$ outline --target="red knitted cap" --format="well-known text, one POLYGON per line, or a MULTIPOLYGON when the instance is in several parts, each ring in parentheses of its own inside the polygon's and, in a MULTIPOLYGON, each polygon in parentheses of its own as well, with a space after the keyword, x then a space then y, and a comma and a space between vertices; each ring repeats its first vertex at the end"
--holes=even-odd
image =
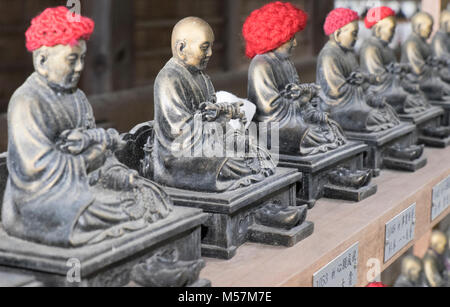
POLYGON ((372 28, 375 24, 384 19, 391 16, 395 16, 395 12, 390 8, 388 7, 383 6, 379 7, 376 7, 369 10, 365 19, 365 25, 368 29, 372 28))
POLYGON ((261 8, 254 11, 249 15, 244 24, 242 32, 246 43, 246 54, 250 59, 258 54, 262 54, 275 49, 279 47, 291 39, 298 32, 303 30, 306 27, 308 15, 302 10, 297 8, 289 2, 284 3, 277 1, 266 5, 261 8))
POLYGON ((324 30, 326 35, 328 36, 332 34, 336 31, 350 23, 354 21, 359 19, 358 13, 350 9, 344 8, 336 8, 328 14, 324 26, 324 30))
POLYGON ((75 45, 79 39, 83 39, 88 40, 94 29, 94 21, 88 18, 75 14, 75 15, 65 7, 61 6, 60 7, 48 8, 45 10, 31 21, 31 25, 25 33, 26 39, 26 48, 31 52, 43 46, 49 47, 61 44, 62 45, 75 45))

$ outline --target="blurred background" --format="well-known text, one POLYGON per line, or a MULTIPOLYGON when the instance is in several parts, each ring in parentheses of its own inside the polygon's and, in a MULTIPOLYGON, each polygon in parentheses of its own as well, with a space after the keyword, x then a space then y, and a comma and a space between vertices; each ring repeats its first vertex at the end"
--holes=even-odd
MULTIPOLYGON (((0 0, 0 152, 5 151, 7 142, 6 113, 9 99, 13 93, 33 71, 31 55, 26 51, 24 34, 32 18, 48 7, 63 5, 72 8, 79 6, 82 14, 93 18, 96 24, 95 32, 88 44, 88 54, 80 87, 88 96, 93 107, 99 126, 116 128, 121 132, 126 132, 138 123, 153 119, 153 82, 158 72, 171 57, 170 44, 171 30, 178 20, 188 16, 197 16, 206 20, 214 29, 216 38, 214 53, 207 70, 217 90, 226 90, 242 97, 246 97, 248 59, 244 55, 244 43, 241 34, 242 24, 250 12, 272 1, 264 0, 94 0, 0 0)), ((294 60, 302 82, 311 82, 315 80, 316 57, 327 40, 322 28, 327 13, 335 7, 346 7, 356 10, 363 18, 369 8, 382 5, 389 6, 395 10, 399 19, 399 27, 393 43, 393 48, 398 48, 409 33, 410 27, 408 20, 416 11, 422 8, 430 13, 437 19, 441 10, 449 5, 449 0, 408 0, 386 1, 358 0, 291 0, 292 3, 308 12, 309 16, 308 28, 297 36, 299 44, 296 50, 294 60)), ((371 34, 361 25, 360 38, 366 37, 371 34)))

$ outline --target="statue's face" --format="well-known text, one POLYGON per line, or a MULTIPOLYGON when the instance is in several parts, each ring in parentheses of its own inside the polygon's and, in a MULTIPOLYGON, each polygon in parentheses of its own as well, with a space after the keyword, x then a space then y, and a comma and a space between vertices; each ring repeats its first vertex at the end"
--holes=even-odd
POLYGON ((355 21, 353 22, 348 24, 335 32, 333 35, 335 35, 335 39, 338 44, 345 49, 352 50, 354 47, 356 43, 358 35, 359 27, 358 23, 359 22, 355 21))
POLYGON ((381 40, 387 43, 391 42, 394 36, 396 28, 396 21, 394 17, 390 16, 378 22, 375 29, 375 35, 381 40))
POLYGON ((65 45, 58 45, 51 47, 42 47, 33 53, 36 71, 42 76, 51 84, 55 85, 63 89, 71 90, 76 88, 80 79, 82 71, 84 67, 84 62, 87 49, 86 43, 84 40, 80 40, 75 46, 65 45))
POLYGON ((433 28, 433 20, 427 16, 423 15, 423 16, 418 17, 415 25, 414 26, 415 32, 421 37, 425 39, 428 39, 431 35, 433 28))
POLYGON ((191 34, 186 40, 186 45, 183 51, 183 57, 182 59, 186 65, 194 67, 200 70, 204 70, 207 66, 212 55, 212 49, 214 42, 214 35, 212 30, 209 26, 198 29, 191 34))
POLYGON ((297 45, 297 41, 295 35, 294 37, 290 39, 290 40, 279 47, 275 50, 278 53, 287 57, 289 57, 291 56, 293 51, 297 45))
POLYGON ((439 240, 439 241, 434 244, 433 248, 438 254, 443 255, 447 248, 447 242, 446 238, 443 238, 439 240))

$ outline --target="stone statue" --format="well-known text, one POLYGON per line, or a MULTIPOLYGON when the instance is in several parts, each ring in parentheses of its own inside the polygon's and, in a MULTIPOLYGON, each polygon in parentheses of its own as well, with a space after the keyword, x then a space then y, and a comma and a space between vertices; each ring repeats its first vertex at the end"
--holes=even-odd
POLYGON ((426 98, 419 88, 417 84, 413 84, 404 78, 409 71, 409 65, 397 63, 394 51, 389 45, 393 38, 395 33, 396 25, 395 12, 391 9, 387 7, 378 7, 370 9, 365 19, 366 28, 372 29, 372 36, 364 41, 361 47, 360 54, 360 61, 361 69, 366 73, 376 76, 376 82, 370 87, 375 94, 386 98, 386 101, 395 109, 398 114, 407 114, 423 112, 430 106, 426 98))
POLYGON ((330 113, 331 118, 337 121, 346 131, 369 132, 375 132, 389 129, 398 125, 400 121, 392 107, 386 103, 386 99, 375 94, 366 92, 370 83, 376 83, 376 76, 361 72, 354 50, 359 29, 357 13, 348 9, 338 8, 329 14, 325 23, 324 29, 330 40, 321 51, 318 58, 317 73, 317 83, 321 86, 323 99, 321 105, 323 110, 330 113))
POLYGON ((421 259, 413 255, 408 255, 403 258, 401 268, 401 274, 395 282, 394 287, 427 287, 424 280, 423 269, 423 264, 421 259))
MULTIPOLYGON (((307 14, 290 3, 273 2, 253 11, 246 20, 243 27, 243 34, 246 41, 246 55, 252 59, 248 74, 248 99, 256 105, 257 109, 255 121, 261 123, 265 123, 269 128, 274 122, 279 136, 279 151, 282 155, 280 166, 290 162, 289 167, 293 167, 295 162, 286 160, 297 159, 297 166, 304 174, 302 182, 303 191, 299 195, 298 200, 304 200, 311 204, 311 198, 318 198, 321 194, 321 188, 307 196, 306 190, 311 189, 310 184, 318 187, 330 182, 335 186, 334 190, 346 187, 357 189, 369 184, 372 175, 370 170, 351 171, 342 165, 343 161, 353 160, 342 152, 351 147, 354 153, 359 145, 347 140, 340 125, 329 117, 327 113, 323 112, 317 108, 321 100, 319 96, 319 86, 312 84, 301 84, 299 76, 291 58, 293 50, 297 47, 297 41, 295 35, 306 27, 307 21, 307 14), (314 159, 319 163, 328 160, 334 160, 334 169, 325 176, 314 171, 308 171, 304 165, 309 158, 314 159), (330 181, 316 184, 318 179, 327 177, 330 181), (272 22, 266 22, 269 17, 272 22)), ((336 193, 332 192, 325 195, 327 197, 336 197, 336 193)))
POLYGON ((450 101, 446 96, 450 95, 450 85, 443 80, 439 73, 441 67, 440 60, 433 56, 431 46, 426 42, 432 33, 433 23, 433 19, 431 15, 425 12, 420 12, 413 16, 411 20, 413 32, 405 42, 402 47, 402 62, 411 64, 411 71, 407 77, 414 83, 419 83, 420 87, 424 92, 429 100, 444 101, 450 101))
POLYGON ((96 128, 92 108, 83 92, 77 86, 83 67, 87 48, 86 41, 93 31, 94 25, 92 20, 82 17, 76 28, 66 18, 67 8, 61 7, 47 10, 33 20, 32 25, 26 33, 28 50, 32 52, 35 71, 13 95, 8 107, 8 151, 7 162, 9 173, 2 211, 3 228, 9 235, 44 244, 68 247, 99 242, 110 237, 117 237, 131 231, 137 230, 168 216, 172 209, 172 203, 166 193, 153 183, 140 177, 134 172, 118 162, 112 154, 124 145, 115 129, 96 128), (67 35, 46 34, 46 31, 56 33, 54 25, 67 30, 67 35), (47 20, 52 20, 53 24, 48 24, 47 20))
MULTIPOLYGON (((27 49, 32 52, 35 71, 13 95, 8 107, 8 150, 6 159, 8 175, 1 215, 0 244, 0 265, 22 270, 34 276, 46 285, 59 286, 122 286, 129 283, 131 274, 142 286, 183 286, 187 285, 208 286, 211 282, 197 278, 205 263, 200 258, 200 245, 201 225, 208 216, 199 209, 175 207, 171 199, 161 187, 118 161, 115 156, 126 144, 116 130, 97 128, 92 108, 83 92, 77 88, 84 65, 88 40, 94 29, 94 22, 90 19, 70 12, 65 6, 47 9, 34 19, 26 33, 27 49), (68 259, 74 259, 83 266, 77 280, 69 280, 68 259), (144 278, 150 274, 157 276, 158 282, 144 278)), ((2 154, 0 156, 0 172, 4 171, 2 154)))
POLYGON ((433 56, 439 59, 441 66, 440 75, 442 79, 446 82, 450 82, 450 71, 449 67, 450 63, 450 10, 447 9, 442 11, 440 18, 440 29, 436 33, 432 41, 432 48, 433 56))
POLYGON ((448 247, 448 240, 446 235, 442 232, 437 230, 432 233, 430 241, 430 246, 423 258, 424 270, 426 278, 427 285, 431 287, 440 287, 449 286, 449 283, 444 259, 444 255, 448 247))
POLYGON ((251 14, 244 25, 243 31, 247 44, 247 56, 252 59, 248 74, 248 99, 257 106, 257 122, 279 122, 280 152, 299 154, 304 156, 327 152, 337 148, 346 143, 343 132, 339 125, 322 112, 314 108, 318 98, 318 88, 313 84, 301 84, 295 67, 290 58, 293 51, 297 45, 295 34, 306 27, 307 17, 306 13, 289 3, 276 2, 265 6, 251 14), (278 22, 265 23, 265 19, 270 13, 272 18, 280 18, 278 22), (291 27, 284 26, 283 21, 291 27), (265 31, 260 31, 263 26, 265 31), (286 18, 292 21, 286 22, 286 18), (266 39, 266 35, 272 39, 266 39), (281 30, 285 30, 284 34, 281 30))
POLYGON ((239 104, 216 103, 215 91, 210 79, 204 72, 211 57, 214 40, 214 34, 211 28, 204 20, 194 17, 188 17, 178 22, 172 31, 172 57, 157 76, 154 87, 155 121, 155 136, 153 152, 155 181, 171 187, 201 191, 217 192, 233 190, 260 181, 274 173, 275 167, 267 151, 252 144, 249 145, 249 154, 236 158, 227 156, 221 151, 216 155, 209 155, 205 153, 212 148, 224 148, 223 144, 228 144, 227 139, 237 138, 237 143, 245 144, 245 134, 230 128, 228 124, 229 120, 242 117, 239 104), (224 138, 213 138, 212 133, 224 134, 224 138), (217 131, 213 132, 208 128, 212 123, 217 131), (200 152, 194 152, 199 148, 200 152))

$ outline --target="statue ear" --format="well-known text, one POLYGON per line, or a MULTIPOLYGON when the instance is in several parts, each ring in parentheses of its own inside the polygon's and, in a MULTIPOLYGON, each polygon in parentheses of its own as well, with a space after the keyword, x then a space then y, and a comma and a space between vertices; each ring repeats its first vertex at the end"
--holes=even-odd
POLYGON ((185 51, 186 45, 187 45, 185 40, 178 40, 176 43, 175 49, 178 57, 179 58, 183 59, 185 56, 185 51))
POLYGON ((48 57, 48 53, 43 50, 38 50, 33 53, 33 62, 36 72, 45 77, 47 77, 48 73, 47 65, 48 57))

